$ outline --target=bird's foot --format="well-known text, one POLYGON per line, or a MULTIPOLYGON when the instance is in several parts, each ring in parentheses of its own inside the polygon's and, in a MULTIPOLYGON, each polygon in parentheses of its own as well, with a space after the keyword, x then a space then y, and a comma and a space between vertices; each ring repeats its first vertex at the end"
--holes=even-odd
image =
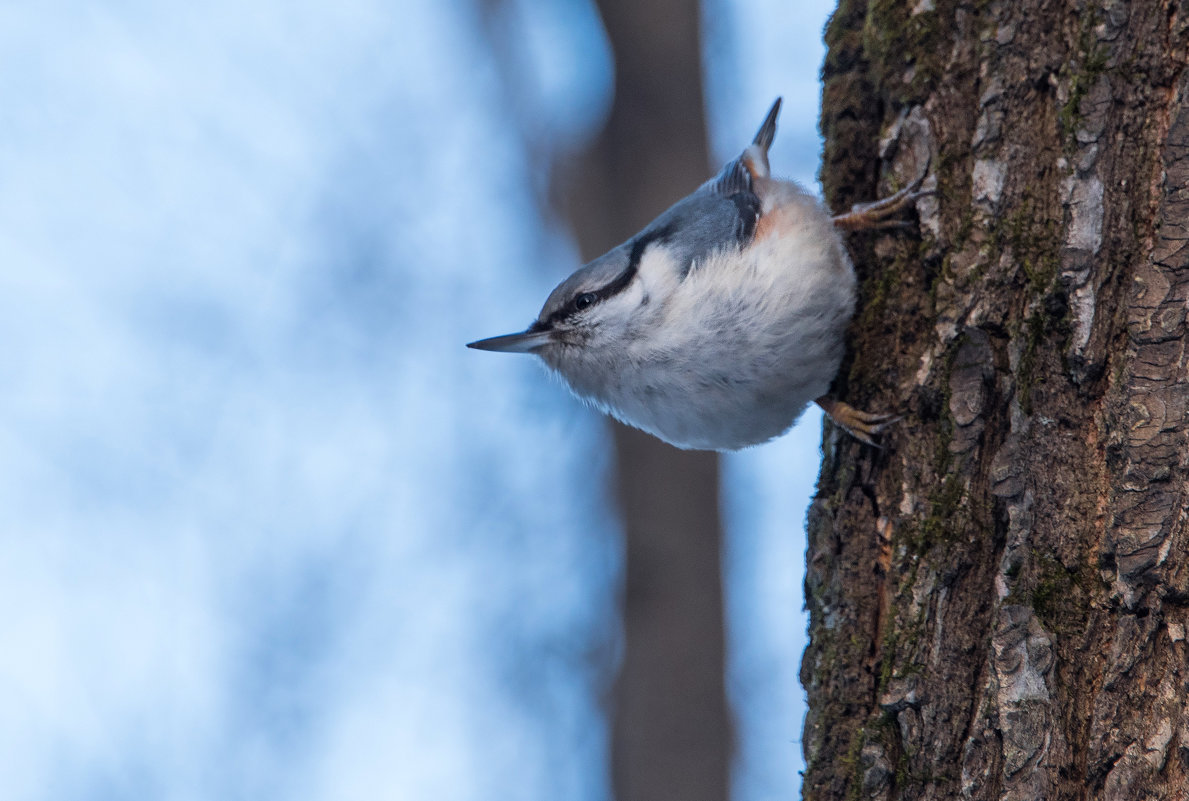
POLYGON ((935 193, 932 189, 924 190, 920 188, 926 175, 926 169, 913 183, 888 197, 868 203, 854 205, 850 212, 834 216, 832 220, 835 227, 847 231, 851 231, 905 227, 911 225, 908 221, 892 219, 898 214, 921 198, 935 193))
POLYGON ((859 441, 878 448, 882 447, 875 439, 890 426, 901 419, 902 415, 868 413, 855 408, 846 403, 825 395, 814 400, 834 422, 859 441))

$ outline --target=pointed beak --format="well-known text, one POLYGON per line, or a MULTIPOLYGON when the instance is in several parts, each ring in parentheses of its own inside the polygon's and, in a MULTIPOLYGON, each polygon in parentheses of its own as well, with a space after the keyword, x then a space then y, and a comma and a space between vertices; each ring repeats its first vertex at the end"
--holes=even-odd
POLYGON ((551 331, 547 329, 539 329, 531 328, 522 332, 489 338, 469 343, 467 347, 475 349, 498 352, 521 353, 532 353, 550 342, 551 331))

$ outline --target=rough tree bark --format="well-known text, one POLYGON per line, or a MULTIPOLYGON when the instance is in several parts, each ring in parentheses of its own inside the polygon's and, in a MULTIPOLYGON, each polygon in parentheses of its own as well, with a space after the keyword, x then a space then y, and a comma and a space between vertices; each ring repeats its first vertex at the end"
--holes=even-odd
POLYGON ((822 126, 827 142, 822 174, 828 202, 837 210, 895 189, 929 162, 937 193, 919 204, 919 234, 860 234, 850 237, 863 287, 848 359, 835 389, 859 408, 906 414, 878 451, 829 430, 818 494, 810 511, 807 589, 812 637, 801 671, 811 704, 804 737, 806 799, 1189 798, 1189 566, 1186 312, 1189 284, 1189 3, 1062 0, 844 0, 828 27, 822 126))
MULTIPOLYGON (((618 493, 625 530, 624 653, 611 708, 613 788, 618 801, 723 801, 727 797, 732 737, 725 693, 725 642, 721 560, 722 538, 718 498, 719 466, 716 453, 679 451, 635 429, 613 425, 618 493)), ((608 124, 580 165, 565 200, 585 259, 593 258, 630 237, 672 203, 698 186, 710 173, 703 109, 698 0, 597 0, 616 62, 615 96, 608 124)))

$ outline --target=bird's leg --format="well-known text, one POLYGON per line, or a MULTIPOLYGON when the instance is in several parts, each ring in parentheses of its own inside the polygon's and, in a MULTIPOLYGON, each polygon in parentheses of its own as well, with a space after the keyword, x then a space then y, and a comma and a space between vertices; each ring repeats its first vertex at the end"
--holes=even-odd
POLYGON ((902 227, 909 225, 907 221, 891 219, 896 215, 922 197, 933 194, 933 190, 920 190, 926 172, 923 173, 910 185, 888 197, 868 203, 854 205, 849 212, 834 216, 832 220, 835 227, 848 231, 902 227))
MULTIPOLYGON (((888 197, 865 204, 855 204, 848 213, 834 216, 832 222, 836 228, 849 231, 903 227, 910 225, 907 221, 892 219, 898 214, 922 197, 933 194, 933 189, 924 190, 920 188, 928 171, 927 164, 925 170, 909 185, 888 197)), ((836 424, 860 441, 876 447, 880 447, 875 438, 893 424, 901 419, 900 415, 870 413, 857 409, 842 401, 824 395, 814 400, 836 424)))
POLYGON ((873 414, 859 410, 842 401, 836 400, 826 394, 814 400, 834 422, 860 441, 876 447, 880 447, 874 438, 900 419, 901 415, 883 414, 873 414))

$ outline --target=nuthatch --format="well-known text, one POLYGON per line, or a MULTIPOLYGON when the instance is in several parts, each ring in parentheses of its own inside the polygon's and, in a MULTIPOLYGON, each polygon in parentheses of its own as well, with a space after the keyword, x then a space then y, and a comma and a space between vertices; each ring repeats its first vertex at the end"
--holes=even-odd
POLYGON ((819 202, 797 184, 770 176, 768 157, 781 101, 777 98, 752 143, 717 176, 671 207, 631 239, 576 271, 552 291, 537 318, 524 332, 470 342, 470 347, 489 351, 535 353, 581 397, 621 420, 683 449, 733 450, 762 443, 787 431, 811 400, 817 402, 835 422, 868 444, 895 418, 863 412, 826 395, 843 357, 845 332, 855 304, 856 282, 853 267, 837 231, 888 226, 889 218, 919 197, 919 181, 894 195, 832 219, 819 202))

